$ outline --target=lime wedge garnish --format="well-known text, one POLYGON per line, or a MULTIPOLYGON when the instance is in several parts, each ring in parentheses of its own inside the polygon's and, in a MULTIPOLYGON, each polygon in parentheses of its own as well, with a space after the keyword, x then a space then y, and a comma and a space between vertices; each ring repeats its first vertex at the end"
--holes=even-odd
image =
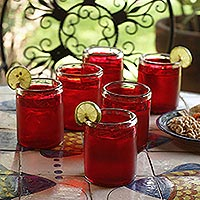
POLYGON ((186 68, 190 66, 192 62, 192 55, 190 51, 185 47, 181 46, 177 46, 173 48, 170 53, 170 61, 174 63, 175 62, 180 62, 180 65, 183 67, 181 68, 186 68))
POLYGON ((31 75, 28 69, 22 66, 15 66, 11 68, 10 68, 6 74, 7 83, 11 89, 15 90, 18 86, 24 89, 26 89, 30 87, 31 81, 31 75))
POLYGON ((89 101, 84 101, 86 102, 82 102, 76 107, 75 112, 75 119, 77 124, 82 125, 82 124, 88 122, 86 121, 93 122, 99 122, 101 119, 101 110, 98 106, 98 105, 93 102, 89 101))

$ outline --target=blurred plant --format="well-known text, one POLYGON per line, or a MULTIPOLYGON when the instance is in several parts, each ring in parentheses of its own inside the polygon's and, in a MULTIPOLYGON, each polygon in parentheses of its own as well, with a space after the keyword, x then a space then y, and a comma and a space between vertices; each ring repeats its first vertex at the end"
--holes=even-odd
POLYGON ((200 0, 176 0, 180 3, 182 15, 182 19, 177 24, 177 28, 186 30, 190 30, 200 32, 200 20, 199 16, 200 10, 200 0), (189 14, 188 12, 189 10, 189 14))

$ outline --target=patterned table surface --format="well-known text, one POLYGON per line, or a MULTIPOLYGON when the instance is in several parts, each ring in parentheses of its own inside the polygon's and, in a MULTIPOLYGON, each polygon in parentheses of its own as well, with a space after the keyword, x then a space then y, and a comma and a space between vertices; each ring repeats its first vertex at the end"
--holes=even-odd
MULTIPOLYGON (((81 133, 65 132, 65 137, 64 144, 51 150, 45 150, 39 151, 27 149, 22 149, 17 145, 16 132, 15 93, 5 86, 1 86, 0 89, 0 199, 29 200, 36 200, 40 199, 49 200, 62 200, 66 199, 75 200, 120 200, 143 199, 147 200, 156 199, 200 199, 200 146, 192 144, 183 140, 180 141, 159 130, 156 125, 156 119, 160 116, 152 115, 150 120, 149 139, 148 149, 138 154, 137 163, 137 175, 135 180, 128 185, 116 188, 104 188, 88 183, 84 178, 82 143, 82 137, 81 133)), ((181 92, 180 99, 179 108, 185 108, 186 104, 190 107, 200 103, 200 94, 181 92)))

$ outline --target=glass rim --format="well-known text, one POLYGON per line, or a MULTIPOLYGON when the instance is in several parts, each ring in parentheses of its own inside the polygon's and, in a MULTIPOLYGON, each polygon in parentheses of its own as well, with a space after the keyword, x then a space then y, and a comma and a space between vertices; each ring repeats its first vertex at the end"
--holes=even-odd
POLYGON ((145 53, 147 54, 142 54, 139 59, 140 59, 145 62, 150 64, 165 65, 163 66, 168 65, 177 65, 178 68, 180 64, 180 61, 175 62, 171 62, 170 59, 170 54, 168 53, 145 53), (156 62, 149 60, 145 59, 149 56, 158 56, 154 58, 168 57, 166 58, 170 61, 165 63, 161 62, 156 62))
POLYGON ((97 65, 92 63, 87 63, 81 62, 79 63, 69 63, 60 65, 56 70, 56 74, 60 73, 65 76, 80 77, 96 76, 104 75, 103 74, 103 68, 97 65), (91 65, 97 68, 98 70, 97 72, 84 74, 80 74, 66 73, 61 71, 61 69, 65 66, 69 66, 72 65, 76 66, 76 65, 81 67, 83 65, 91 65))
POLYGON ((124 125, 132 123, 134 123, 134 127, 137 124, 138 120, 136 114, 133 112, 125 109, 119 108, 101 108, 102 113, 104 111, 114 111, 126 113, 129 117, 130 115, 130 119, 126 120, 127 121, 117 122, 94 122, 95 125, 102 126, 106 126, 104 125, 109 126, 120 125, 124 125))
MULTIPOLYGON (((31 81, 32 84, 32 81, 37 80, 38 80, 38 82, 39 84, 41 80, 48 80, 56 83, 58 84, 52 87, 54 88, 44 89, 32 89, 28 88, 26 89, 19 87, 16 89, 20 89, 26 92, 48 92, 60 89, 61 87, 62 89, 62 84, 59 80, 52 78, 40 77, 36 77, 38 78, 32 78, 31 81)), ((44 83, 48 84, 48 82, 41 82, 41 84, 45 84, 44 83)))
POLYGON ((108 83, 104 86, 103 87, 103 93, 106 92, 111 95, 119 97, 130 98, 144 98, 149 96, 151 99, 151 95, 152 93, 150 87, 149 87, 146 85, 142 83, 129 81, 114 81, 109 83, 108 83), (115 85, 122 84, 124 83, 127 84, 125 83, 131 84, 135 86, 137 85, 141 86, 146 89, 148 90, 142 94, 135 95, 131 95, 121 94, 109 91, 107 88, 108 87, 111 85, 115 85))
POLYGON ((116 56, 121 58, 122 56, 123 58, 124 54, 120 49, 116 47, 102 46, 91 46, 86 48, 85 48, 83 52, 83 55, 88 55, 86 54, 93 55, 98 55, 105 56, 112 55, 110 56, 115 55, 116 55, 116 56), (100 49, 98 50, 103 49, 101 50, 105 49, 109 51, 107 52, 100 52, 95 51, 96 48, 96 50, 100 49))

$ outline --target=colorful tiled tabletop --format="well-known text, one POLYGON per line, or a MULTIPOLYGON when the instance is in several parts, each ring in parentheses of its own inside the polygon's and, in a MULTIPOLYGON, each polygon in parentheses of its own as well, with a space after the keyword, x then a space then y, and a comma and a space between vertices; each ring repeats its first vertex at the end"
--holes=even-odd
MULTIPOLYGON (((49 200, 62 200, 66 199, 75 200, 121 200, 142 199, 146 200, 161 199, 170 199, 181 200, 200 199, 200 146, 191 144, 176 139, 159 130, 156 124, 157 115, 152 115, 150 121, 148 149, 138 153, 136 178, 133 182, 126 186, 115 188, 105 188, 94 185, 86 181, 84 177, 82 133, 78 132, 65 132, 65 139, 62 145, 50 150, 38 150, 24 149, 18 146, 16 136, 15 93, 5 86, 1 86, 0 89, 0 199, 29 200, 36 200, 40 199, 49 200)), ((180 99, 179 108, 191 107, 200 103, 200 94, 196 94, 187 92, 181 92, 180 99)))

